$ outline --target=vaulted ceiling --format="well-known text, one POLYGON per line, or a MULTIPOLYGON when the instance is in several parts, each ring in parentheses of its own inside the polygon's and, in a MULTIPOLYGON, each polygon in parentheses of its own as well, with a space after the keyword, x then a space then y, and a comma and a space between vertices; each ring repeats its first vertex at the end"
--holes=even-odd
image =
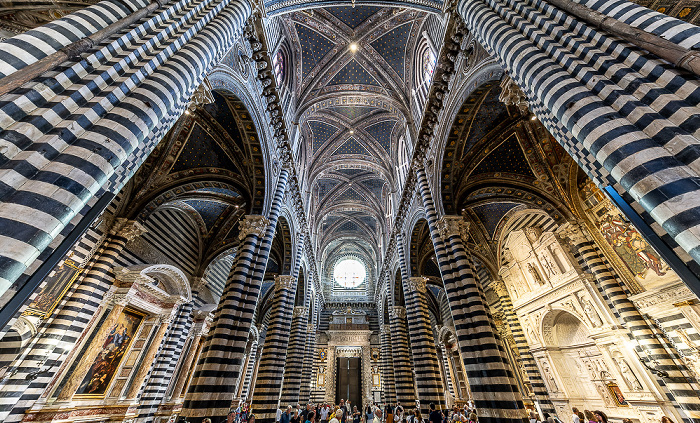
MULTIPOLYGON (((399 139, 406 135, 409 118, 413 54, 428 14, 414 9, 368 6, 319 8, 288 13, 281 18, 288 45, 289 63, 286 79, 292 78, 289 88, 293 93, 301 139, 298 145, 303 152, 307 191, 309 195, 311 229, 315 236, 327 292, 338 295, 359 295, 339 288, 331 279, 333 265, 341 259, 351 257, 361 260, 367 267, 368 279, 376 278, 380 257, 390 229, 388 219, 388 196, 401 190, 397 176, 399 139)), ((373 295, 373 282, 357 287, 367 296, 373 295)))

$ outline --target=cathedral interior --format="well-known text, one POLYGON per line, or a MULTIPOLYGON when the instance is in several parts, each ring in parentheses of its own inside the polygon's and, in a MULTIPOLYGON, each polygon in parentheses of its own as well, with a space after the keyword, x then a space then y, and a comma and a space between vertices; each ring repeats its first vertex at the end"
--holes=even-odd
POLYGON ((480 423, 525 422, 530 409, 571 421, 571 408, 603 411, 611 422, 700 422, 700 26, 700 0, 354 0, 350 2, 311 0, 5 0, 0 13, 0 422, 223 422, 238 405, 248 403, 260 423, 274 423, 277 408, 306 403, 401 404, 428 414, 430 403, 443 410, 458 405, 476 408, 480 423))

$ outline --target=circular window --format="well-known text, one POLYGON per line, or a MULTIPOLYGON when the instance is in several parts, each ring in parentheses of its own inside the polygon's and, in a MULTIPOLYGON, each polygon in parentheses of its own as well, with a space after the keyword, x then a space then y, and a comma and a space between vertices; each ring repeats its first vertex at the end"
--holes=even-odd
POLYGON ((333 276, 335 281, 341 286, 347 288, 354 288, 360 285, 366 279, 366 270, 364 265, 359 261, 355 259, 346 259, 338 262, 334 267, 333 276))

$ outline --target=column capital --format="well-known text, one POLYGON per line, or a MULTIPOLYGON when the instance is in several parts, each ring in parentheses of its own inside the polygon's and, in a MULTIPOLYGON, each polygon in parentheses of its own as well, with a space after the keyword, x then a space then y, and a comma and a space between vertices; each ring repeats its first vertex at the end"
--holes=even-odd
POLYGON ((499 297, 504 298, 509 296, 506 285, 502 278, 496 278, 492 280, 492 285, 493 289, 499 297))
POLYGON ((110 229, 110 234, 124 238, 128 241, 131 241, 135 238, 148 232, 146 228, 140 223, 134 220, 130 220, 125 218, 117 218, 113 223, 110 229))
POLYGON ((529 104, 526 96, 520 87, 507 75, 505 75, 500 84, 501 90, 499 97, 499 101, 500 101, 507 106, 517 107, 522 115, 527 115, 529 112, 528 108, 529 104))
POLYGON ((573 246, 579 245, 583 243, 588 241, 587 235, 584 229, 576 222, 568 222, 568 224, 560 227, 557 231, 558 235, 562 238, 567 239, 569 244, 573 246))
POLYGON ((460 236, 463 242, 467 241, 469 237, 469 223, 464 221, 463 217, 455 215, 446 215, 437 221, 437 229, 443 239, 446 239, 452 236, 460 236))
POLYGON ((304 306, 295 306, 293 310, 293 317, 299 317, 304 316, 308 314, 309 308, 304 306))
POLYGON ((389 313, 391 317, 405 318, 406 316, 406 311, 405 307, 399 306, 394 306, 390 308, 389 313))
POLYGON ((408 290, 412 292, 415 291, 421 293, 426 293, 426 287, 427 277, 409 277, 406 286, 408 290))
POLYGON ((193 292, 196 291, 200 291, 204 288, 205 288, 207 284, 207 280, 203 277, 193 277, 191 283, 191 289, 193 292))
POLYGON ((391 332, 391 328, 390 324, 386 324, 382 325, 380 330, 382 334, 390 334, 391 332))
POLYGON ((269 219, 261 215, 246 215, 239 222, 239 226, 240 230, 239 235, 239 240, 241 241, 247 237, 250 234, 256 235, 258 237, 262 237, 270 223, 269 219))
POLYGON ((277 290, 286 289, 291 289, 295 288, 295 278, 290 275, 276 275, 274 280, 275 282, 275 287, 277 290))
POLYGON ((308 324, 307 326, 307 330, 310 332, 316 332, 316 325, 314 324, 308 324))

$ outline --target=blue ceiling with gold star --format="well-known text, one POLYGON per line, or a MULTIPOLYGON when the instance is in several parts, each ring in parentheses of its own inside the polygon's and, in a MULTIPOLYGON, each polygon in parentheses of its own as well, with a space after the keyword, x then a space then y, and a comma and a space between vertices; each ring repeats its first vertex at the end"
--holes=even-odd
POLYGON ((338 7, 332 7, 326 8, 327 11, 350 28, 354 29, 358 27, 370 17, 378 12, 381 8, 372 6, 358 6, 356 7, 340 6, 338 7))

